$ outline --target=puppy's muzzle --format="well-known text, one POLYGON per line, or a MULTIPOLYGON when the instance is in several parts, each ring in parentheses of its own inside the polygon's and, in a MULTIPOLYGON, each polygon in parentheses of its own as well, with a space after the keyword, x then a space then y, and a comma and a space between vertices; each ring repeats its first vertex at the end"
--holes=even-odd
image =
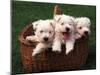
POLYGON ((70 32, 70 28, 66 27, 66 32, 70 32))
POLYGON ((48 41, 48 37, 44 37, 44 41, 48 41))
POLYGON ((85 36, 88 36, 89 34, 88 30, 87 32, 86 30, 84 33, 85 36))
POLYGON ((89 31, 84 31, 84 33, 81 38, 88 38, 89 36, 89 31))

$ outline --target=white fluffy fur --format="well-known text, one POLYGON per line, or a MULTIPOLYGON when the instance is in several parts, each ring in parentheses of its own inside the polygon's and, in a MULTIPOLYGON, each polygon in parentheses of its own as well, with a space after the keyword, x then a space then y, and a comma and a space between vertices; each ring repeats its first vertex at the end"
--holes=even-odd
POLYGON ((78 17, 80 18, 76 18, 75 21, 76 25, 75 23, 76 27, 75 25, 76 29, 76 34, 77 32, 76 37, 76 39, 78 39, 82 37, 82 36, 86 36, 85 33, 86 32, 88 32, 88 36, 90 33, 90 27, 91 23, 89 18, 85 17, 78 17))
POLYGON ((56 15, 55 14, 54 19, 56 23, 55 28, 55 36, 52 48, 53 51, 56 51, 61 52, 61 44, 64 43, 66 47, 66 54, 68 54, 72 49, 73 51, 75 40, 75 32, 74 34, 75 30, 74 26, 75 22, 74 21, 75 19, 71 16, 66 15, 62 14, 63 15, 56 15), (64 40, 64 36, 63 36, 62 32, 66 32, 66 28, 69 28, 70 29, 69 33, 71 35, 67 37, 69 37, 69 39, 64 40))
POLYGON ((40 53, 41 51, 47 49, 45 48, 51 47, 51 45, 53 41, 54 37, 54 32, 55 34, 53 23, 54 23, 53 20, 40 20, 32 23, 33 25, 33 29, 35 29, 35 36, 28 36, 27 35, 26 40, 29 40, 33 41, 38 40, 39 42, 36 47, 33 51, 32 56, 36 56, 35 55, 40 53), (44 38, 48 38, 48 40, 44 40, 44 38))
POLYGON ((75 19, 74 17, 62 14, 63 15, 56 15, 54 16, 54 20, 39 20, 35 22, 31 23, 33 24, 33 28, 35 31, 35 36, 31 35, 33 36, 28 36, 27 35, 26 40, 36 41, 40 41, 39 42, 36 47, 33 51, 32 56, 36 56, 35 55, 40 53, 41 51, 46 49, 47 48, 52 46, 52 51, 56 52, 55 51, 61 52, 61 45, 64 44, 65 44, 66 48, 66 54, 67 54, 71 51, 72 51, 74 47, 75 39, 78 39, 82 37, 83 36, 87 36, 83 33, 85 32, 89 32, 87 33, 90 34, 90 25, 91 23, 89 18, 85 17, 80 17, 75 19), (68 39, 63 38, 66 36, 62 33, 65 32, 66 34, 66 31, 67 33, 66 28, 69 28, 69 32, 68 35, 69 33, 68 39), (48 41, 45 41, 44 38, 47 37, 48 39, 48 41))

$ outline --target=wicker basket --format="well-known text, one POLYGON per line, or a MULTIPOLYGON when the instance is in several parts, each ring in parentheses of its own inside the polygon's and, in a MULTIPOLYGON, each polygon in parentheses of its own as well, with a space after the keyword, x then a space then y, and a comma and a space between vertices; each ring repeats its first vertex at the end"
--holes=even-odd
POLYGON ((34 33, 32 29, 32 24, 28 25, 22 30, 22 31, 19 37, 20 45, 21 56, 22 60, 23 68, 28 72, 42 72, 57 71, 62 71, 67 70, 80 69, 85 63, 89 52, 89 48, 88 39, 80 39, 76 41, 74 50, 72 51, 67 55, 65 55, 65 47, 63 44, 62 48, 62 52, 58 54, 58 53, 53 52, 51 51, 53 50, 49 49, 41 53, 36 57, 32 57, 32 52, 35 47, 37 43, 38 42, 34 42, 34 43, 26 41, 25 38, 26 36, 31 35, 34 33))

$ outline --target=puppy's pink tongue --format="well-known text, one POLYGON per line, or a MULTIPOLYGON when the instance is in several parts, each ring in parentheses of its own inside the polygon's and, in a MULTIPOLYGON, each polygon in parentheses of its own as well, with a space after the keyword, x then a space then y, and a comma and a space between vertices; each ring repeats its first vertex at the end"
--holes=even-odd
POLYGON ((70 39, 69 38, 69 33, 65 32, 63 32, 64 40, 70 39))

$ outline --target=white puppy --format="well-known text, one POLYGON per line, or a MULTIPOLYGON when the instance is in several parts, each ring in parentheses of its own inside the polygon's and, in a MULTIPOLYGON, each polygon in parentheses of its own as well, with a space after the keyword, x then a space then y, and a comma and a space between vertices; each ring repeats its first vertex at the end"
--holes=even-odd
POLYGON ((77 18, 75 19, 76 25, 75 23, 76 27, 75 25, 76 29, 76 39, 77 39, 88 36, 90 33, 90 27, 91 23, 89 18, 85 17, 79 17, 81 18, 77 18))
POLYGON ((36 56, 35 55, 40 53, 41 51, 47 49, 45 48, 51 47, 54 37, 54 33, 55 33, 53 24, 53 20, 41 20, 31 23, 33 24, 33 28, 35 31, 35 35, 33 36, 27 36, 26 39, 29 40, 35 41, 38 40, 39 42, 36 46, 36 47, 33 51, 32 56, 36 56))
POLYGON ((66 54, 68 54, 72 49, 73 51, 75 40, 75 30, 74 26, 75 22, 73 21, 75 20, 72 16, 68 16, 63 14, 61 15, 56 15, 55 14, 54 19, 56 23, 55 28, 55 38, 53 43, 52 50, 55 51, 61 52, 61 44, 63 44, 64 43, 66 47, 66 54))

